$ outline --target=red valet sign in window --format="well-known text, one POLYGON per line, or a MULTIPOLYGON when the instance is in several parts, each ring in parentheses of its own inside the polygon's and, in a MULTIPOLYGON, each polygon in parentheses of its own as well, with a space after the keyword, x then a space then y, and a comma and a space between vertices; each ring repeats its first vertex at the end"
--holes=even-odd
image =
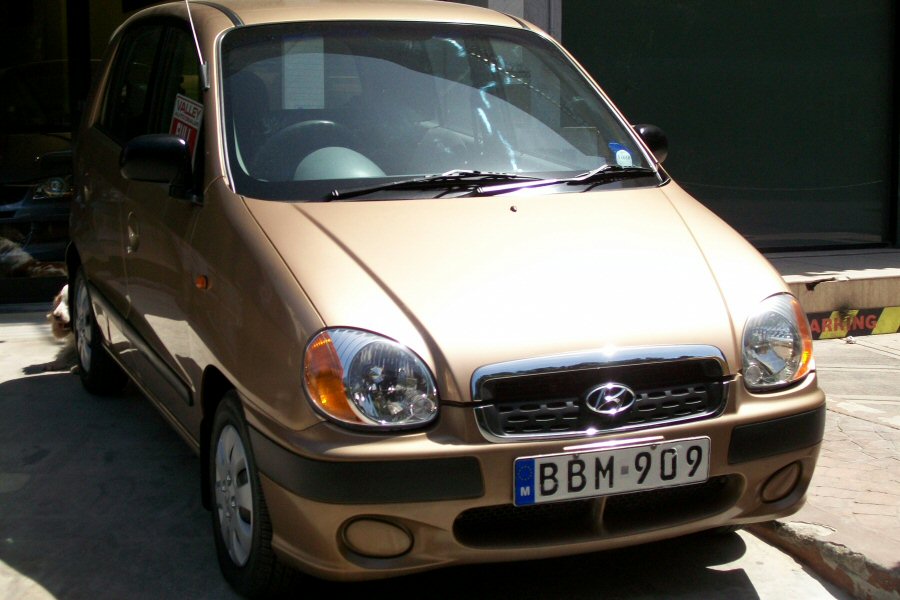
POLYGON ((179 93, 176 97, 169 133, 179 136, 187 142, 193 159, 196 149, 199 130, 202 121, 203 105, 179 93))

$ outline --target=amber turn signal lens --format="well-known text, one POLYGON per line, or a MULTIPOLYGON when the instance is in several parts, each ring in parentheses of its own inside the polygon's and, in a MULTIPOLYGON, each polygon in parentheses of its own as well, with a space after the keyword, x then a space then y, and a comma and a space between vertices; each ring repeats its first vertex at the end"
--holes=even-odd
POLYGON ((312 400, 322 411, 342 421, 359 422, 360 420, 348 403, 343 381, 344 377, 343 369, 331 338, 327 332, 322 332, 311 341, 305 356, 305 380, 308 391, 312 400))
POLYGON ((792 303, 800 334, 802 341, 802 346, 801 363, 797 373, 794 379, 799 379, 803 377, 814 368, 813 358, 813 342, 808 320, 799 302, 796 298, 792 298, 792 303))

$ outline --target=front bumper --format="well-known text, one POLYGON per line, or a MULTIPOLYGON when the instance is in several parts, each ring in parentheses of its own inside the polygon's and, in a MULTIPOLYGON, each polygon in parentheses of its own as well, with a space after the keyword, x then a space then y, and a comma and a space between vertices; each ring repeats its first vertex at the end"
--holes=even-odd
MULTIPOLYGON (((391 442, 378 450, 378 443, 356 443, 323 450, 321 439, 312 445, 317 450, 305 456, 289 450, 254 429, 250 435, 273 525, 273 547, 286 561, 311 574, 328 579, 357 580, 402 575, 448 565, 556 557, 638 544, 723 526, 744 524, 782 517, 800 509, 814 469, 824 431, 825 401, 812 374, 798 387, 787 392, 777 401, 732 397, 727 413, 713 419, 652 429, 649 433, 670 440, 706 436, 711 439, 709 480, 700 484, 525 507, 513 507, 513 462, 518 457, 562 452, 585 439, 506 443, 451 443, 437 434, 421 434, 408 444, 391 442)), ((450 406, 443 418, 460 422, 471 409, 450 406)), ((628 440, 628 432, 603 438, 628 440)), ((646 430, 630 437, 646 437, 646 430)))
POLYGON ((476 457, 468 456, 417 460, 349 462, 332 462, 312 459, 293 454, 251 428, 251 444, 261 471, 275 484, 287 491, 310 500, 323 503, 357 505, 387 503, 407 503, 464 500, 483 497, 485 490, 480 466, 476 457))

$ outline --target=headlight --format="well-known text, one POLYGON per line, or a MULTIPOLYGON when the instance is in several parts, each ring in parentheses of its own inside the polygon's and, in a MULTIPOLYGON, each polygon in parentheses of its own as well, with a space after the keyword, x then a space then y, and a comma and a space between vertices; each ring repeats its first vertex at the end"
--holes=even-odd
POLYGON ((779 294, 766 299, 747 321, 743 333, 742 349, 744 382, 750 391, 761 392, 788 385, 802 378, 813 368, 812 355, 812 340, 807 320, 797 300, 789 294, 779 294))
POLYGON ((379 428, 406 428, 424 425, 436 418, 438 406, 436 386, 429 370, 420 358, 407 348, 389 339, 370 333, 354 329, 336 328, 323 331, 313 338, 307 347, 304 362, 304 376, 307 392, 314 405, 327 416, 344 423, 359 426, 379 428))

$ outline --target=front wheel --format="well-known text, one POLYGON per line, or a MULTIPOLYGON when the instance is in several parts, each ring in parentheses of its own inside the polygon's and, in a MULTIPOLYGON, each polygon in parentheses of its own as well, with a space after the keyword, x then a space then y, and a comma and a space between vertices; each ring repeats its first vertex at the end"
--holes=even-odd
POLYGON ((212 508, 212 523, 219 564, 225 578, 240 593, 249 597, 262 597, 282 590, 294 573, 278 561, 271 548, 272 530, 255 463, 239 398, 233 390, 228 392, 216 410, 212 427, 209 462, 209 485, 214 504, 212 508))
POLYGON ((80 377, 83 385, 89 392, 100 395, 106 395, 118 393, 123 389, 127 381, 126 374, 106 351, 102 343, 102 333, 96 321, 85 274, 82 268, 78 268, 73 284, 70 288, 70 306, 74 312, 72 316, 73 330, 78 358, 80 377))

